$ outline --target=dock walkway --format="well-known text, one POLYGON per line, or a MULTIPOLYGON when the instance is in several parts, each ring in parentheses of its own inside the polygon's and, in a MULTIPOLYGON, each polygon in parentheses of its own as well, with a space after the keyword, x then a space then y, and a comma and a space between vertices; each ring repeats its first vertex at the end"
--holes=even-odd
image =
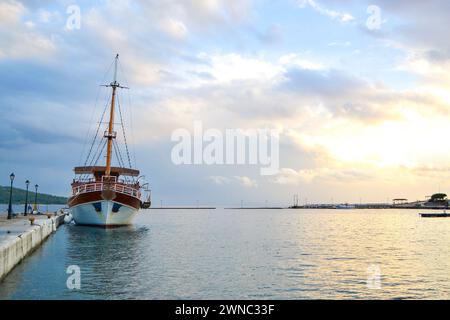
POLYGON ((56 231, 59 226, 64 223, 65 214, 53 215, 50 218, 45 215, 35 215, 35 220, 32 226, 29 221, 30 215, 26 217, 20 216, 7 221, 6 215, 2 214, 0 216, 0 281, 18 264, 28 255, 41 245, 50 234, 56 231))

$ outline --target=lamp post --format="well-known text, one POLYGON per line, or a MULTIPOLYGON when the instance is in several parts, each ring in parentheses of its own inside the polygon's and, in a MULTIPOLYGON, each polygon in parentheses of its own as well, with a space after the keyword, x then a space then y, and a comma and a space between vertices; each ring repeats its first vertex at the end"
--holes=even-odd
POLYGON ((37 197, 38 187, 39 187, 37 183, 35 186, 35 194, 34 209, 36 211, 38 211, 37 204, 37 197))
POLYGON ((11 173, 10 176, 10 195, 9 200, 8 213, 7 220, 12 219, 12 194, 13 182, 15 177, 14 173, 11 173))
POLYGON ((24 212, 24 216, 27 216, 28 210, 28 193, 30 181, 28 180, 26 180, 26 194, 25 203, 24 212))

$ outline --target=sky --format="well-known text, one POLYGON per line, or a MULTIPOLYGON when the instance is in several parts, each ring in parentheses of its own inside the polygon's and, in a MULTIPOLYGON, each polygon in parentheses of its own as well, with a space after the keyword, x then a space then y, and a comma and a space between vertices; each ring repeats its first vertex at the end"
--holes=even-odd
POLYGON ((101 85, 111 81, 111 64, 116 53, 120 54, 119 82, 131 88, 123 93, 124 118, 132 161, 151 184, 154 203, 216 205, 259 205, 288 205, 297 193, 301 203, 387 202, 395 198, 422 199, 437 191, 450 192, 450 159, 446 139, 450 132, 450 39, 447 34, 450 18, 450 2, 446 0, 419 1, 371 0, 172 0, 168 1, 118 0, 92 1, 0 0, 0 173, 2 185, 8 185, 11 171, 16 175, 15 186, 23 187, 26 179, 39 184, 42 192, 69 196, 74 167, 83 163, 108 93, 101 85), (176 143, 171 138, 173 131, 182 128, 192 131, 195 122, 201 122, 203 127, 224 131, 228 129, 273 129, 279 132, 279 172, 264 177, 256 165, 177 165, 172 161, 171 151, 176 143))

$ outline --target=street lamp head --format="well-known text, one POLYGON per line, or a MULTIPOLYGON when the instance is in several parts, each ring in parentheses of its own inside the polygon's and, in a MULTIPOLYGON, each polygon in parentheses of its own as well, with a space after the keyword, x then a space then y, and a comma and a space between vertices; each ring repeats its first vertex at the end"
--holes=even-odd
POLYGON ((39 185, 37 184, 35 185, 36 191, 38 189, 39 185))
POLYGON ((25 182, 27 186, 27 188, 30 183, 29 179, 28 181, 27 179, 26 182, 25 182))
POLYGON ((12 173, 10 175, 10 180, 13 181, 15 177, 15 175, 16 174, 12 173))

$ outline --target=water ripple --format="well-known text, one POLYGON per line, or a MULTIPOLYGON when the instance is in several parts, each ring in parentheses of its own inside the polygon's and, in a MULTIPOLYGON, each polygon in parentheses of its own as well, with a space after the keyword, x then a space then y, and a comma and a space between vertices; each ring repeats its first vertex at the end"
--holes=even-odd
POLYGON ((299 299, 435 299, 450 298, 450 258, 448 248, 450 244, 450 220, 421 220, 415 211, 376 210, 358 211, 317 211, 267 210, 263 212, 250 210, 220 210, 210 211, 150 210, 139 215, 135 226, 114 230, 105 230, 68 225, 63 227, 23 263, 16 268, 0 285, 0 298, 41 299, 299 299), (72 291, 66 288, 66 268, 70 265, 78 265, 81 269, 81 290, 72 291), (373 277, 378 281, 374 288, 370 281, 373 277))

